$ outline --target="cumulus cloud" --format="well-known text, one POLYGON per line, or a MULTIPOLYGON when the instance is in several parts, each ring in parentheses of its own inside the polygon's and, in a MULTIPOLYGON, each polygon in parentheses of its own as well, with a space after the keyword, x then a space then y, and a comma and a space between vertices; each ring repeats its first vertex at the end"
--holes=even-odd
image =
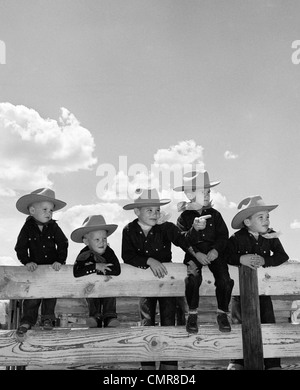
POLYGON ((237 159, 238 157, 238 155, 228 150, 226 152, 225 150, 224 157, 225 159, 229 160, 233 159, 237 159))
POLYGON ((226 197, 219 192, 214 192, 216 191, 212 190, 211 197, 213 203, 213 207, 217 209, 232 209, 237 208, 237 204, 233 202, 228 201, 226 197))
POLYGON ((52 183, 49 178, 49 174, 72 172, 82 169, 90 169, 98 160, 92 156, 95 148, 94 140, 90 132, 81 125, 74 115, 65 108, 61 108, 61 114, 58 120, 42 118, 36 110, 20 105, 15 105, 8 103, 0 103, 0 132, 1 136, 0 153, 0 177, 1 191, 0 196, 14 196, 16 189, 21 188, 25 190, 30 190, 40 187, 51 187, 52 183))
POLYGON ((167 149, 160 149, 155 153, 154 158, 154 163, 163 167, 167 169, 177 169, 179 165, 182 167, 188 164, 196 164, 199 169, 204 169, 203 154, 204 149, 201 145, 197 145, 194 140, 188 140, 186 141, 180 141, 177 145, 173 145, 167 149))
POLYGON ((294 220, 290 225, 291 229, 300 229, 300 221, 294 220))

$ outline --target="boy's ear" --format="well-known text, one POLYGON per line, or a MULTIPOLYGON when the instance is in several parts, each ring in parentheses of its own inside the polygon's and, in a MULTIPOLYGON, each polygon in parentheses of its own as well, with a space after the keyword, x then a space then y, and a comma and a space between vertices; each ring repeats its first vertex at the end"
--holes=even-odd
POLYGON ((249 227, 250 223, 250 219, 248 218, 243 221, 245 226, 248 227, 249 227))
POLYGON ((31 205, 28 210, 29 210, 29 211, 31 215, 34 214, 35 210, 34 206, 32 205, 31 205))
POLYGON ((85 237, 83 237, 83 242, 87 247, 89 243, 87 238, 85 237))
POLYGON ((138 208, 134 208, 134 212, 138 217, 140 214, 140 209, 138 208))

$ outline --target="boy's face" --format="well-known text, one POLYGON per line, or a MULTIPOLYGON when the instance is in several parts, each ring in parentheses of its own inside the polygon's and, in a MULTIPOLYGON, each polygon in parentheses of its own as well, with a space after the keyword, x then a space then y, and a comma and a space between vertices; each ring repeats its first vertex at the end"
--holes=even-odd
POLYGON ((29 208, 30 215, 34 217, 37 221, 44 223, 45 223, 49 222, 52 218, 53 213, 54 209, 54 205, 52 202, 44 201, 42 202, 37 202, 31 205, 29 208))
POLYGON ((249 230, 255 233, 262 233, 262 234, 266 233, 268 229, 270 224, 269 217, 269 212, 267 211, 261 211, 254 214, 250 217, 249 218, 244 220, 244 224, 246 225, 249 230))
POLYGON ((148 207, 135 208, 134 210, 140 222, 148 226, 155 226, 157 223, 160 217, 160 207, 158 206, 146 206, 148 207))
POLYGON ((105 253, 107 246, 107 231, 103 230, 97 230, 99 231, 94 231, 87 233, 83 239, 84 244, 88 246, 89 248, 95 252, 100 254, 100 255, 105 253))
POLYGON ((187 189, 189 190, 184 190, 184 192, 188 199, 192 202, 196 202, 203 206, 208 206, 210 202, 210 189, 187 189))

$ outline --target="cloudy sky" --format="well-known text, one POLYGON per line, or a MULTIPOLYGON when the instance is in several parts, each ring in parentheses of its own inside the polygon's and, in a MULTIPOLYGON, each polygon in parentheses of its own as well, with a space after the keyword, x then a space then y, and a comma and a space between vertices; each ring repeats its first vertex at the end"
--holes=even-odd
MULTIPOLYGON (((176 205, 178 201, 172 190, 174 171, 186 164, 195 164, 207 170, 212 181, 222 181, 211 191, 214 205, 222 214, 229 228, 239 202, 249 195, 261 195, 266 203, 280 206, 270 213, 272 227, 281 232, 281 240, 291 259, 299 259, 300 217, 300 67, 296 41, 300 39, 299 0, 31 0, 0 0, 0 210, 1 264, 18 264, 14 250, 17 237, 26 217, 18 212, 15 205, 19 197, 40 187, 50 187, 68 206, 53 215, 67 236, 90 214, 103 214, 108 223, 117 223, 119 227, 109 240, 112 247, 120 257, 122 227, 135 217, 133 211, 123 211, 122 206, 132 201, 126 197, 132 189, 150 179, 159 189, 161 196, 173 199, 164 209, 174 223, 178 216, 176 205)), ((71 265, 82 246, 70 241, 68 261, 71 265)), ((174 261, 182 262, 182 252, 174 248, 174 261)))

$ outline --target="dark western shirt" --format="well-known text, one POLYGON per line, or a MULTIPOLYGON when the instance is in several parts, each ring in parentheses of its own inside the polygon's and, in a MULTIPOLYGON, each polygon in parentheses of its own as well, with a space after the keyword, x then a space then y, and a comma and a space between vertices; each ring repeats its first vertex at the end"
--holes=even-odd
POLYGON ((85 246, 80 252, 74 264, 73 269, 73 273, 75 277, 79 277, 93 273, 96 273, 102 275, 104 274, 100 271, 96 271, 96 263, 108 263, 112 264, 111 271, 107 270, 105 275, 119 275, 121 272, 120 264, 118 259, 113 250, 108 246, 105 251, 102 255, 100 255, 90 250, 88 246, 85 246))
POLYGON ((41 232, 36 221, 31 215, 26 220, 18 236, 16 246, 15 244, 15 249, 17 256, 21 263, 25 265, 28 263, 33 262, 37 264, 53 264, 54 262, 58 262, 62 264, 65 264, 67 256, 68 240, 55 220, 51 220, 46 224, 44 224, 41 232))
POLYGON ((240 256, 248 254, 257 254, 263 257, 265 261, 265 265, 262 267, 278 266, 288 260, 289 258, 282 245, 278 238, 266 238, 260 235, 259 235, 257 240, 246 228, 242 228, 231 236, 228 241, 225 254, 227 263, 231 265, 240 266, 240 256))
POLYGON ((172 261, 171 243, 181 248, 186 252, 190 246, 189 239, 189 234, 182 233, 176 226, 176 225, 170 222, 165 222, 152 227, 146 236, 138 223, 138 219, 136 219, 124 227, 122 235, 122 258, 124 262, 139 268, 148 268, 147 261, 150 257, 163 263, 172 261))
MULTIPOLYGON (((207 254, 210 250, 215 249, 217 250, 220 258, 225 248, 229 236, 229 232, 227 227, 220 212, 213 208, 206 208, 201 211, 201 213, 195 210, 187 210, 181 213, 177 220, 177 225, 181 231, 189 231, 193 240, 194 244, 192 245, 194 252, 200 252, 207 254), (210 215, 212 217, 206 220, 206 228, 202 230, 197 231, 192 227, 195 217, 210 215)), ((198 266, 198 262, 188 251, 185 255, 184 262, 186 265, 192 259, 198 266)))

